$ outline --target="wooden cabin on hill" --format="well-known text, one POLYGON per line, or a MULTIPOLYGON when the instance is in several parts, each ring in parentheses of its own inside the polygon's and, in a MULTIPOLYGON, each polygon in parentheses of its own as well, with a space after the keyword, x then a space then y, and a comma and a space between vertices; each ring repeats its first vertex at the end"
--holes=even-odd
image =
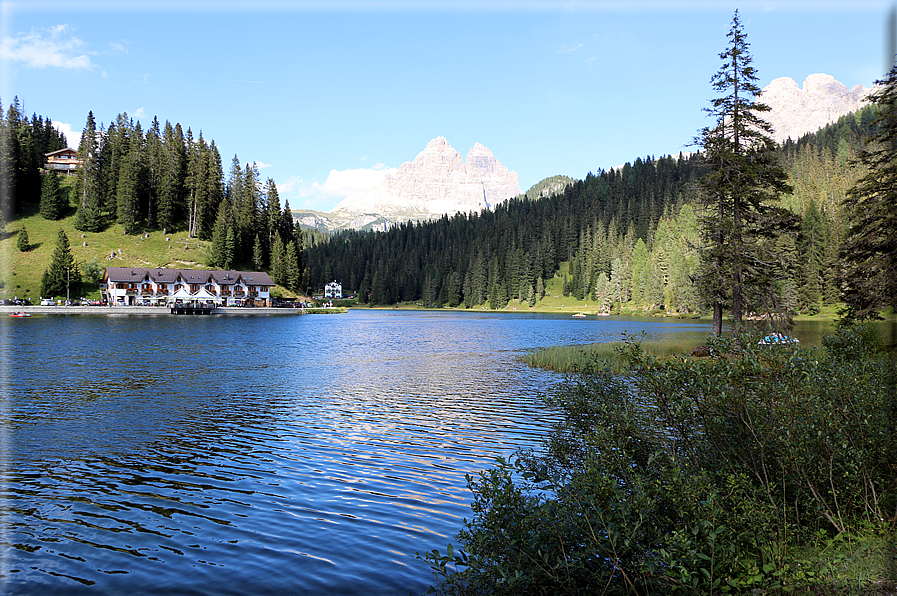
POLYGON ((46 169, 67 176, 72 176, 76 174, 77 167, 81 165, 81 160, 78 158, 76 150, 69 148, 65 148, 45 154, 46 162, 46 169))

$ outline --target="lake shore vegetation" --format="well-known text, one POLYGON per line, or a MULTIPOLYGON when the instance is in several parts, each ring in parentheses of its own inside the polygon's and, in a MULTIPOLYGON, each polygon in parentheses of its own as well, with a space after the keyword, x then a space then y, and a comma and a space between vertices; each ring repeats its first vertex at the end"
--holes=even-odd
POLYGON ((637 342, 629 342, 619 351, 629 373, 620 376, 599 363, 570 377, 545 401, 560 414, 539 451, 524 450, 467 480, 474 497, 473 514, 457 537, 461 546, 424 553, 437 582, 431 591, 441 594, 563 594, 862 593, 889 593, 897 581, 897 436, 894 432, 897 365, 894 353, 884 352, 871 327, 862 325, 827 336, 821 349, 792 346, 763 346, 747 331, 736 339, 709 338, 711 357, 659 359, 647 354, 637 342))

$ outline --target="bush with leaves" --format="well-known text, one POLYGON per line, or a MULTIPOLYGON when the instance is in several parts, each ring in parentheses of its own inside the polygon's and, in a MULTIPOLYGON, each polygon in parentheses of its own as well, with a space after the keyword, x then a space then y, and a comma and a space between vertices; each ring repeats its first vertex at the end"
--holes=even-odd
MULTIPOLYGON (((828 341, 828 350, 808 350, 793 346, 758 346, 757 337, 712 341, 713 358, 698 360, 686 357, 662 364, 643 354, 636 342, 626 347, 632 374, 618 377, 598 366, 564 382, 547 402, 561 413, 539 453, 524 451, 467 481, 474 495, 473 514, 457 537, 464 549, 425 554, 438 582, 433 592, 455 594, 694 593, 734 592, 756 588, 785 589, 835 583, 837 578, 808 553, 821 536, 893 535, 897 521, 897 440, 894 433, 897 381, 894 356, 876 351, 867 329, 844 330, 828 341)), ((894 581, 894 570, 882 569, 870 578, 894 581)))

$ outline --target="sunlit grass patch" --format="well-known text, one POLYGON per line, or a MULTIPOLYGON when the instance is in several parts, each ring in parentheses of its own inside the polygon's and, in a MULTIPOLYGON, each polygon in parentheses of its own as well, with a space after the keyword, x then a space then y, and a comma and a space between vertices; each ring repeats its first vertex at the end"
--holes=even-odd
MULTIPOLYGON (((620 353, 625 343, 621 341, 607 343, 567 346, 554 346, 535 351, 524 356, 522 360, 531 366, 564 373, 580 372, 595 364, 605 364, 616 372, 622 372, 625 368, 626 358, 620 353)), ((644 342, 640 343, 642 350, 647 354, 661 360, 670 359, 682 354, 690 354, 694 348, 703 343, 701 338, 682 338, 644 342)))

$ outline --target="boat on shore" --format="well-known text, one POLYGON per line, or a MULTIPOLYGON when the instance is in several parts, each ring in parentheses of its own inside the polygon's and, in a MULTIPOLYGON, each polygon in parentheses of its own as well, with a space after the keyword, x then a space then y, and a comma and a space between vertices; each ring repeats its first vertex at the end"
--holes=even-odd
POLYGON ((768 335, 758 342, 758 345, 781 345, 800 344, 799 340, 796 338, 784 335, 780 333, 773 333, 768 335))

